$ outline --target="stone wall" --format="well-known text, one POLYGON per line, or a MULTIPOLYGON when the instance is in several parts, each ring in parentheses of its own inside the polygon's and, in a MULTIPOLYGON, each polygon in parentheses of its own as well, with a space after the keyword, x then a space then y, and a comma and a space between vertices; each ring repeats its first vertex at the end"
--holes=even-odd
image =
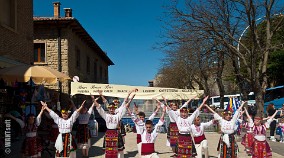
MULTIPOLYGON (((108 73, 108 64, 99 57, 97 53, 92 49, 75 33, 74 33, 70 27, 66 27, 61 29, 61 56, 62 72, 69 76, 71 79, 75 76, 79 76, 81 82, 87 82, 92 83, 96 80, 94 75, 94 71, 97 71, 97 78, 100 78, 99 67, 102 66, 103 72, 104 77, 106 70, 108 73), (81 55, 80 68, 76 68, 76 49, 79 49, 81 55), (89 74, 86 70, 87 64, 86 59, 87 61, 87 55, 90 59, 90 70, 89 74), (94 70, 94 62, 97 62, 97 70, 94 70)), ((58 30, 55 26, 35 25, 34 30, 34 43, 46 43, 46 63, 41 63, 41 65, 46 65, 54 69, 58 70, 58 30)), ((62 83, 62 92, 65 95, 62 97, 63 103, 70 97, 69 95, 71 90, 70 84, 71 80, 66 82, 62 83)), ((58 89, 57 85, 53 85, 48 87, 51 89, 58 89)), ((97 79, 101 83, 107 83, 108 79, 101 81, 97 79)))
POLYGON ((33 5, 33 1, 31 0, 17 0, 16 3, 16 26, 15 28, 11 28, 0 23, 0 56, 2 56, 18 61, 28 64, 29 64, 34 61, 33 60, 33 5))

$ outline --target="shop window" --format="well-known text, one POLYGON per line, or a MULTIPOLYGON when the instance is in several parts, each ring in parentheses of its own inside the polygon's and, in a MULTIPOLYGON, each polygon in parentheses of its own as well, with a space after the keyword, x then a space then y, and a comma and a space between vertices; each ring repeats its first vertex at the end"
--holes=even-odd
POLYGON ((16 10, 17 6, 16 0, 0 0, 0 23, 1 25, 11 29, 16 30, 16 26, 17 14, 16 10))
POLYGON ((45 47, 45 43, 34 43, 34 62, 39 63, 45 63, 46 61, 46 56, 45 47))

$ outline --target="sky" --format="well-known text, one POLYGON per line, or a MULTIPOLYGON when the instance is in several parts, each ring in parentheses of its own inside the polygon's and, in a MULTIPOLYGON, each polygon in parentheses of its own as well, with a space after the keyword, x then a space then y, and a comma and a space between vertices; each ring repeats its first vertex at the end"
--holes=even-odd
MULTIPOLYGON (((63 8, 71 8, 73 16, 76 18, 102 49, 114 63, 116 65, 109 66, 109 84, 115 84, 137 86, 148 86, 148 81, 154 79, 161 65, 161 60, 163 56, 162 50, 154 49, 158 42, 159 44, 165 39, 161 38, 165 31, 163 28, 164 23, 161 19, 165 18, 165 6, 168 0, 145 0, 141 1, 135 0, 60 0, 61 6, 61 16, 64 16, 64 12, 63 8)), ((34 16, 40 16, 49 17, 53 16, 53 3, 57 0, 34 0, 34 16)))

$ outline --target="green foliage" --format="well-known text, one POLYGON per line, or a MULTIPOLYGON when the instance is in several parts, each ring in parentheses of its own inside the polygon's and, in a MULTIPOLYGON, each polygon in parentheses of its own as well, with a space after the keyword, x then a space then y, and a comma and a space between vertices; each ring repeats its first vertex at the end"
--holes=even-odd
POLYGON ((283 50, 278 50, 271 53, 269 57, 268 69, 267 71, 269 78, 269 83, 273 83, 275 85, 283 85, 284 83, 284 50, 282 49, 283 50))

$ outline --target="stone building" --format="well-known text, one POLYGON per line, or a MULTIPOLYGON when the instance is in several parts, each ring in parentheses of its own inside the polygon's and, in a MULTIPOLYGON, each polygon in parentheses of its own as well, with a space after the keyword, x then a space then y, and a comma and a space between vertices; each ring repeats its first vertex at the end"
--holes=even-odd
POLYGON ((0 3, 0 68, 23 64, 30 64, 33 60, 33 53, 32 55, 33 49, 33 0, 1 0, 0 3))
MULTIPOLYGON (((54 2, 54 17, 34 17, 34 65, 46 65, 52 68, 60 71, 71 77, 76 76, 80 77, 80 82, 97 83, 108 83, 108 66, 113 65, 114 64, 104 51, 100 48, 94 40, 82 26, 78 20, 72 16, 72 9, 68 8, 64 8, 65 12, 65 16, 61 17, 60 12, 60 2, 54 2)), ((66 94, 70 94, 70 82, 62 83, 62 92, 66 94)), ((57 84, 52 88, 56 88, 57 84)))

